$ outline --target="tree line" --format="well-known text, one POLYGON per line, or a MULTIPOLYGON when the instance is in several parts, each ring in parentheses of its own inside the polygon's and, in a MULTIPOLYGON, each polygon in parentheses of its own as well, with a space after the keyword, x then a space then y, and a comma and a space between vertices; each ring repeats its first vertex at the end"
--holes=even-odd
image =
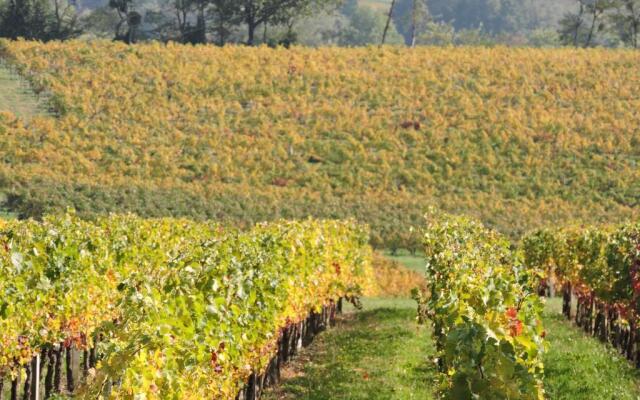
POLYGON ((337 4, 337 0, 177 0, 156 4, 131 0, 108 0, 107 5, 88 11, 80 18, 81 5, 75 0, 7 0, 2 8, 0 16, 0 36, 14 38, 22 37, 28 39, 48 40, 73 38, 84 32, 98 32, 111 25, 113 39, 129 42, 145 39, 171 40, 187 43, 207 43, 212 36, 217 44, 224 45, 230 37, 233 29, 241 25, 246 29, 246 44, 251 45, 255 44, 258 27, 279 26, 292 26, 294 20, 337 4))
POLYGON ((473 44, 502 44, 544 46, 605 47, 628 47, 637 48, 640 28, 640 0, 392 0, 388 14, 390 20, 394 20, 407 45, 412 46, 417 44, 440 45, 473 44))
POLYGON ((588 47, 597 45, 608 46, 618 46, 622 44, 634 48, 638 48, 638 38, 640 27, 640 0, 577 0, 577 11, 565 15, 561 22, 560 37, 563 44, 575 46, 588 47))
POLYGON ((81 36, 86 37, 112 38, 130 43, 143 40, 175 41, 185 43, 213 43, 221 46, 230 43, 281 45, 287 46, 291 44, 352 46, 384 43, 414 45, 488 45, 497 44, 537 46, 616 47, 625 46, 637 48, 640 28, 640 0, 389 0, 387 8, 373 7, 378 4, 364 0, 0 0, 0 37, 42 40, 64 40, 81 36))

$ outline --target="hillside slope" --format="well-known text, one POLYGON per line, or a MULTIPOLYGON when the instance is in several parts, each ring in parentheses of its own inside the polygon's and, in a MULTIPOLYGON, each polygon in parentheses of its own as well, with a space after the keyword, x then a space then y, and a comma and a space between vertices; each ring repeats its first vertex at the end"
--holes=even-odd
POLYGON ((637 217, 640 200, 640 73, 640 53, 628 51, 450 48, 398 49, 282 49, 145 44, 133 46, 107 42, 34 43, 26 42, 0 42, 0 56, 13 63, 38 91, 47 91, 58 116, 35 117, 26 124, 9 112, 0 112, 0 198, 7 197, 3 208, 27 217, 70 206, 85 214, 124 210, 152 216, 172 214, 226 220, 242 224, 264 219, 316 215, 326 217, 355 216, 373 225, 375 245, 410 246, 412 238, 397 234, 418 223, 424 208, 434 204, 448 211, 468 213, 507 233, 517 234, 526 229, 569 219, 598 221, 637 217))

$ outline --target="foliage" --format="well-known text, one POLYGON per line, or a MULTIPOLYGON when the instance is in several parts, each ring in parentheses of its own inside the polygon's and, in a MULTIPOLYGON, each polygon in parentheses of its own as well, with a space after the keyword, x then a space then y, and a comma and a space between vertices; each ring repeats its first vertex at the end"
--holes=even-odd
POLYGON ((393 14, 393 18, 399 32, 404 38, 406 44, 410 46, 413 44, 413 39, 423 33, 426 29, 428 23, 432 22, 432 17, 429 12, 427 0, 398 0, 395 6, 393 14))
POLYGON ((78 26, 78 22, 75 6, 66 0, 8 0, 0 3, 0 37, 15 39, 19 38, 44 41, 53 40, 64 40, 78 36, 81 32, 78 26))
POLYGON ((615 47, 625 45, 634 48, 638 48, 638 37, 640 30, 640 2, 636 0, 575 0, 577 10, 573 12, 567 12, 560 22, 559 34, 562 42, 569 45, 586 47, 595 46, 608 46, 615 47))
POLYGON ((595 223, 633 218, 639 215, 640 187, 640 99, 635 95, 640 79, 636 71, 640 53, 628 51, 443 48, 282 49, 144 44, 134 46, 97 41, 55 43, 3 42, 0 51, 40 93, 48 93, 57 116, 34 117, 28 124, 8 113, 0 113, 0 192, 6 193, 4 208, 25 218, 72 206, 81 216, 130 211, 145 216, 182 216, 244 226, 263 220, 304 218, 309 215, 330 218, 354 217, 372 226, 372 243, 379 248, 416 248, 420 240, 412 231, 428 206, 435 205, 448 212, 465 213, 513 237, 539 227, 576 219, 595 223))
MULTIPOLYGON (((348 15, 348 24, 339 31, 338 36, 338 44, 344 46, 363 46, 369 44, 379 44, 382 38, 386 21, 386 17, 382 13, 370 8, 359 6, 348 15)), ((394 25, 392 25, 387 35, 387 44, 400 44, 404 41, 397 31, 394 25)))
POLYGON ((425 283, 423 274, 417 272, 407 268, 398 262, 385 257, 378 253, 374 253, 373 262, 374 283, 364 293, 365 296, 372 297, 410 297, 413 290, 417 288, 424 288, 425 283))
POLYGON ((627 223, 617 226, 589 227, 568 227, 535 231, 524 237, 521 245, 526 255, 526 263, 531 266, 544 266, 564 282, 572 284, 578 292, 583 291, 610 305, 618 304, 622 309, 622 317, 631 317, 632 313, 640 313, 640 304, 638 295, 640 291, 640 272, 637 265, 640 255, 640 226, 636 223, 627 223))
POLYGON ((542 304, 535 292, 538 270, 525 268, 521 261, 521 255, 510 250, 510 243, 502 236, 485 228, 479 223, 463 217, 455 217, 430 213, 428 218, 424 239, 427 262, 427 284, 429 292, 421 301, 427 316, 433 323, 442 374, 442 389, 446 399, 478 398, 489 399, 545 399, 542 385, 544 341, 545 334, 541 320, 542 304))
POLYGON ((62 343, 65 347, 88 348, 99 334, 100 361, 78 394, 79 398, 99 398, 107 381, 117 380, 120 384, 111 391, 110 398, 203 398, 234 399, 251 371, 261 372, 274 353, 280 329, 305 317, 308 313, 337 298, 358 295, 369 278, 369 252, 365 230, 351 222, 321 221, 282 222, 259 225, 246 232, 225 231, 215 224, 173 219, 146 220, 131 216, 102 217, 93 222, 83 221, 72 215, 46 218, 42 221, 13 221, 0 223, 0 351, 0 374, 18 374, 22 366, 44 347, 62 343))
MULTIPOLYGON (((400 0, 397 7, 398 11, 395 17, 396 24, 409 45, 413 22, 412 11, 416 4, 420 6, 426 5, 426 18, 418 18, 418 25, 423 24, 418 29, 419 36, 425 37, 417 43, 434 45, 463 44, 471 45, 475 43, 484 44, 498 43, 512 45, 538 45, 536 38, 538 30, 552 29, 556 38, 558 16, 571 10, 572 0, 430 0, 426 1, 400 0), (446 31, 450 31, 450 36, 456 36, 456 40, 444 41, 446 31), (476 41, 466 42, 472 33, 476 37, 476 41)), ((374 5, 372 0, 364 2, 374 5)))

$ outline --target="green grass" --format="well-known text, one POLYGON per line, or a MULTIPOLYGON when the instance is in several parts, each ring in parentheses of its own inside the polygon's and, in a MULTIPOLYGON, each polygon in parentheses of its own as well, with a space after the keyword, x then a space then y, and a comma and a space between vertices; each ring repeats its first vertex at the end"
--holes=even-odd
POLYGON ((368 6, 380 11, 388 11, 391 1, 389 0, 361 0, 360 3, 361 5, 368 6))
MULTIPOLYGON (((428 327, 418 327, 415 323, 415 303, 408 299, 363 299, 363 311, 355 313, 353 307, 346 307, 346 313, 338 327, 320 335, 285 371, 283 385, 268 392, 266 400, 287 399, 324 400, 337 399, 352 400, 363 399, 433 399, 434 382, 437 372, 433 363, 434 348, 428 327)), ((549 350, 544 358, 545 368, 545 387, 549 400, 640 400, 640 372, 634 368, 612 348, 590 337, 566 321, 560 314, 560 299, 552 299, 547 302, 543 320, 548 333, 549 350)))
POLYGON ((44 101, 38 98, 34 92, 30 88, 28 83, 18 75, 9 69, 0 61, 0 111, 9 111, 19 117, 27 120, 38 114, 46 113, 46 107, 44 101))
MULTIPOLYGON (((567 322, 561 314, 561 299, 549 299, 544 312, 544 323, 548 333, 549 350, 545 357, 545 387, 551 400, 613 400, 640 399, 640 372, 634 368, 612 348, 589 336, 567 322)), ((425 262, 423 257, 400 252, 395 257, 385 251, 385 255, 403 264, 408 268, 423 272, 425 262)))
POLYGON ((281 386, 265 395, 267 400, 286 399, 328 400, 333 399, 350 400, 433 399, 434 378, 437 372, 430 358, 434 353, 429 328, 417 325, 415 321, 415 302, 407 299, 365 299, 363 311, 346 315, 340 322, 340 327, 319 336, 283 374, 288 377, 281 386))
POLYGON ((410 269, 420 273, 425 273, 425 262, 424 256, 420 255, 412 255, 408 252, 400 251, 395 255, 391 255, 390 251, 384 251, 383 254, 387 257, 400 263, 410 269))
POLYGON ((547 303, 544 319, 545 327, 548 333, 547 337, 550 348, 544 359, 545 369, 545 388, 551 400, 635 400, 640 399, 640 373, 628 362, 624 358, 620 357, 614 349, 585 334, 580 330, 568 323, 560 313, 561 305, 560 299, 551 299, 547 303))

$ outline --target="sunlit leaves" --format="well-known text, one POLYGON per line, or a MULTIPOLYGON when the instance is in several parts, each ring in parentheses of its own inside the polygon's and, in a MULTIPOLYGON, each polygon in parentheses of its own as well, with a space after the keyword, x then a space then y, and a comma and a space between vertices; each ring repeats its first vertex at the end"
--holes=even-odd
POLYGON ((301 320, 310 312, 340 297, 359 295, 370 280, 370 253, 367 230, 352 221, 307 221, 261 224, 246 232, 222 229, 215 224, 176 219, 144 219, 132 216, 109 216, 88 223, 72 215, 45 218, 43 222, 13 221, 2 224, 0 231, 0 256, 0 374, 17 373, 44 346, 62 343, 82 350, 92 346, 97 335, 101 337, 97 348, 102 358, 77 397, 97 398, 105 382, 116 379, 120 384, 111 390, 112 398, 183 399, 234 399, 249 373, 262 371, 274 354, 281 329, 289 323, 301 320), (336 263, 341 265, 341 274, 336 274, 336 263))
POLYGON ((523 266, 520 254, 512 251, 506 238, 470 219, 431 212, 427 216, 427 225, 424 231, 425 252, 427 257, 427 272, 428 292, 420 295, 422 318, 427 317, 433 322, 439 355, 439 362, 443 375, 441 390, 446 399, 471 398, 537 400, 544 399, 541 356, 544 349, 544 332, 541 322, 542 304, 535 291, 539 275, 537 268, 528 269, 523 266))
POLYGON ((187 215, 195 219, 224 218, 244 226, 266 219, 315 217, 356 217, 372 226, 372 243, 388 248, 419 247, 419 238, 408 229, 415 226, 426 206, 435 204, 448 211, 468 214, 505 233, 516 234, 570 218, 594 221, 638 216, 640 130, 638 52, 570 49, 442 48, 282 49, 144 44, 128 47, 120 43, 94 41, 57 43, 1 42, 3 56, 37 87, 48 91, 59 116, 34 118, 28 125, 8 113, 0 113, 0 186, 12 195, 11 209, 30 216, 71 205, 84 215, 125 210, 148 216, 187 215))
POLYGON ((640 311, 637 306, 636 301, 640 292, 640 226, 636 223, 630 223, 614 226, 571 226, 535 231, 525 236, 521 243, 528 265, 546 269, 549 276, 554 276, 562 283, 570 283, 578 294, 593 295, 611 305, 616 305, 626 317, 630 310, 640 311))

